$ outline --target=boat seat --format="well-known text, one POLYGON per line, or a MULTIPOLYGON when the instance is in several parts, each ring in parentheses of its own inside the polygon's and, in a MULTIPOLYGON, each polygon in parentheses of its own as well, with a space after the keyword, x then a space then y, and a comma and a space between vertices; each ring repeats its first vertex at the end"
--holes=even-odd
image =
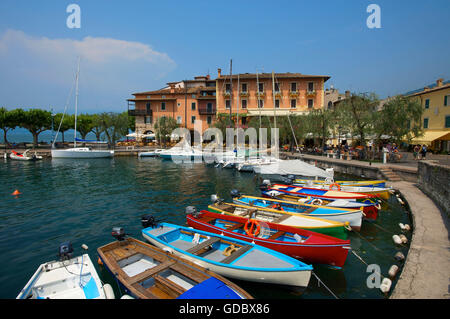
POLYGON ((222 260, 221 263, 228 264, 229 264, 248 251, 252 248, 254 247, 250 245, 244 245, 246 246, 242 246, 241 248, 234 252, 229 256, 222 260))
POLYGON ((203 217, 201 220, 201 221, 207 223, 211 223, 213 222, 218 218, 214 217, 203 217))
POLYGON ((285 232, 280 230, 280 231, 277 232, 273 234, 268 238, 267 239, 275 240, 276 239, 285 234, 285 232))
POLYGON ((237 229, 241 228, 245 225, 242 223, 238 223, 228 228, 225 229, 228 231, 233 231, 237 229))
POLYGON ((168 260, 156 266, 149 269, 130 278, 129 282, 131 285, 135 283, 140 282, 167 268, 176 263, 176 261, 174 260, 168 260))
POLYGON ((214 237, 204 241, 197 245, 185 251, 192 254, 196 254, 200 252, 202 250, 210 245, 214 244, 215 242, 220 241, 220 238, 216 237, 214 237))
POLYGON ((316 208, 314 207, 312 207, 302 212, 302 214, 309 214, 313 212, 316 208))
POLYGON ((285 220, 289 218, 290 217, 292 216, 290 215, 285 214, 280 217, 272 221, 274 223, 280 223, 285 220))

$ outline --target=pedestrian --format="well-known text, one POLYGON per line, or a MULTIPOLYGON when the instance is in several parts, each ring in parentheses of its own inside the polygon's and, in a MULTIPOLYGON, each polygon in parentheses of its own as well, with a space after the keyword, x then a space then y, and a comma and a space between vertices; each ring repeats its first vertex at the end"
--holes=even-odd
POLYGON ((422 146, 421 155, 422 153, 422 159, 425 160, 426 158, 427 148, 425 144, 422 146))
POLYGON ((419 158, 418 159, 419 155, 419 145, 415 145, 414 150, 413 148, 413 152, 414 160, 418 160, 419 158))

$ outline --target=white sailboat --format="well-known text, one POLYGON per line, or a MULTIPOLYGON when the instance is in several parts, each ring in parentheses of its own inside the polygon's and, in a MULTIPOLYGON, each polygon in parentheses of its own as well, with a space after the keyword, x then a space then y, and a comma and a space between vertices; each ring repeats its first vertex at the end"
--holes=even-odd
MULTIPOLYGON (((79 69, 80 59, 78 59, 78 63, 76 77, 76 85, 75 108, 75 117, 74 140, 74 147, 67 149, 57 149, 54 147, 59 131, 59 127, 52 145, 51 154, 53 158, 106 158, 114 156, 114 150, 94 150, 87 147, 77 147, 77 140, 76 136, 77 132, 76 128, 77 126, 77 115, 78 93, 78 89, 79 69)), ((63 122, 64 114, 60 121, 63 122)))

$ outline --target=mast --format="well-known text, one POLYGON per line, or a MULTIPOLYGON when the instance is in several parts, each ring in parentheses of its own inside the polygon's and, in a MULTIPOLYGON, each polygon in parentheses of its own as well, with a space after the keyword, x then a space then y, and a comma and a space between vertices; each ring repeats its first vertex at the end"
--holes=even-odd
POLYGON ((77 124, 77 113, 78 95, 79 92, 78 87, 79 73, 80 57, 78 57, 78 61, 76 77, 76 86, 75 105, 75 116, 74 135, 74 149, 76 146, 76 142, 77 124))
POLYGON ((232 93, 233 89, 232 82, 232 59, 230 59, 230 106, 229 117, 230 129, 232 126, 232 121, 231 116, 232 118, 232 105, 233 97, 232 93))
POLYGON ((274 73, 272 70, 272 84, 273 94, 272 92, 273 98, 274 114, 274 125, 275 129, 277 126, 276 119, 276 115, 275 98, 275 86, 274 77, 274 73))
POLYGON ((239 126, 239 114, 238 116, 239 108, 240 92, 240 82, 239 75, 238 73, 237 84, 237 109, 236 114, 237 118, 236 125, 237 129, 239 126))
POLYGON ((256 71, 257 91, 256 89, 257 95, 257 107, 259 111, 259 125, 260 123, 259 127, 261 130, 261 111, 259 103, 259 87, 258 72, 258 68, 256 71))

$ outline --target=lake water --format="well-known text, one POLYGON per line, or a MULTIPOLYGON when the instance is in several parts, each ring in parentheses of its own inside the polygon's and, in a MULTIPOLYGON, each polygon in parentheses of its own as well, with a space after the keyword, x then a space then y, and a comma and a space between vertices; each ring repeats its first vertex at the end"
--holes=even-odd
MULTIPOLYGON (((103 281, 110 283, 119 294, 117 284, 109 274, 97 264, 97 248, 114 240, 110 234, 112 227, 121 226, 131 236, 142 240, 140 219, 142 215, 150 213, 165 221, 185 225, 185 206, 196 206, 198 210, 207 208, 210 203, 210 194, 216 194, 230 202, 230 190, 239 189, 243 194, 259 195, 258 182, 253 174, 198 164, 178 164, 156 158, 139 159, 134 157, 117 157, 112 159, 80 160, 46 159, 36 162, 1 160, 0 169, 0 260, 2 267, 0 274, 0 298, 15 298, 41 263, 56 259, 59 244, 68 240, 72 241, 76 256, 82 253, 81 244, 88 244, 90 257, 95 264, 103 281), (10 195, 16 188, 23 194, 17 197, 10 195)), ((350 235, 352 249, 368 264, 378 264, 386 277, 389 267, 394 264, 400 265, 393 257, 398 250, 407 255, 407 247, 394 246, 391 235, 400 233, 399 222, 410 224, 408 213, 392 195, 383 206, 376 223, 364 222, 360 233, 350 235)), ((379 289, 367 287, 366 280, 369 275, 366 264, 350 252, 343 270, 314 265, 314 272, 338 298, 384 298, 379 289)), ((278 286, 236 282, 256 298, 334 298, 323 285, 319 285, 313 276, 304 294, 278 286)), ((352 176, 339 176, 349 180, 352 176)))

